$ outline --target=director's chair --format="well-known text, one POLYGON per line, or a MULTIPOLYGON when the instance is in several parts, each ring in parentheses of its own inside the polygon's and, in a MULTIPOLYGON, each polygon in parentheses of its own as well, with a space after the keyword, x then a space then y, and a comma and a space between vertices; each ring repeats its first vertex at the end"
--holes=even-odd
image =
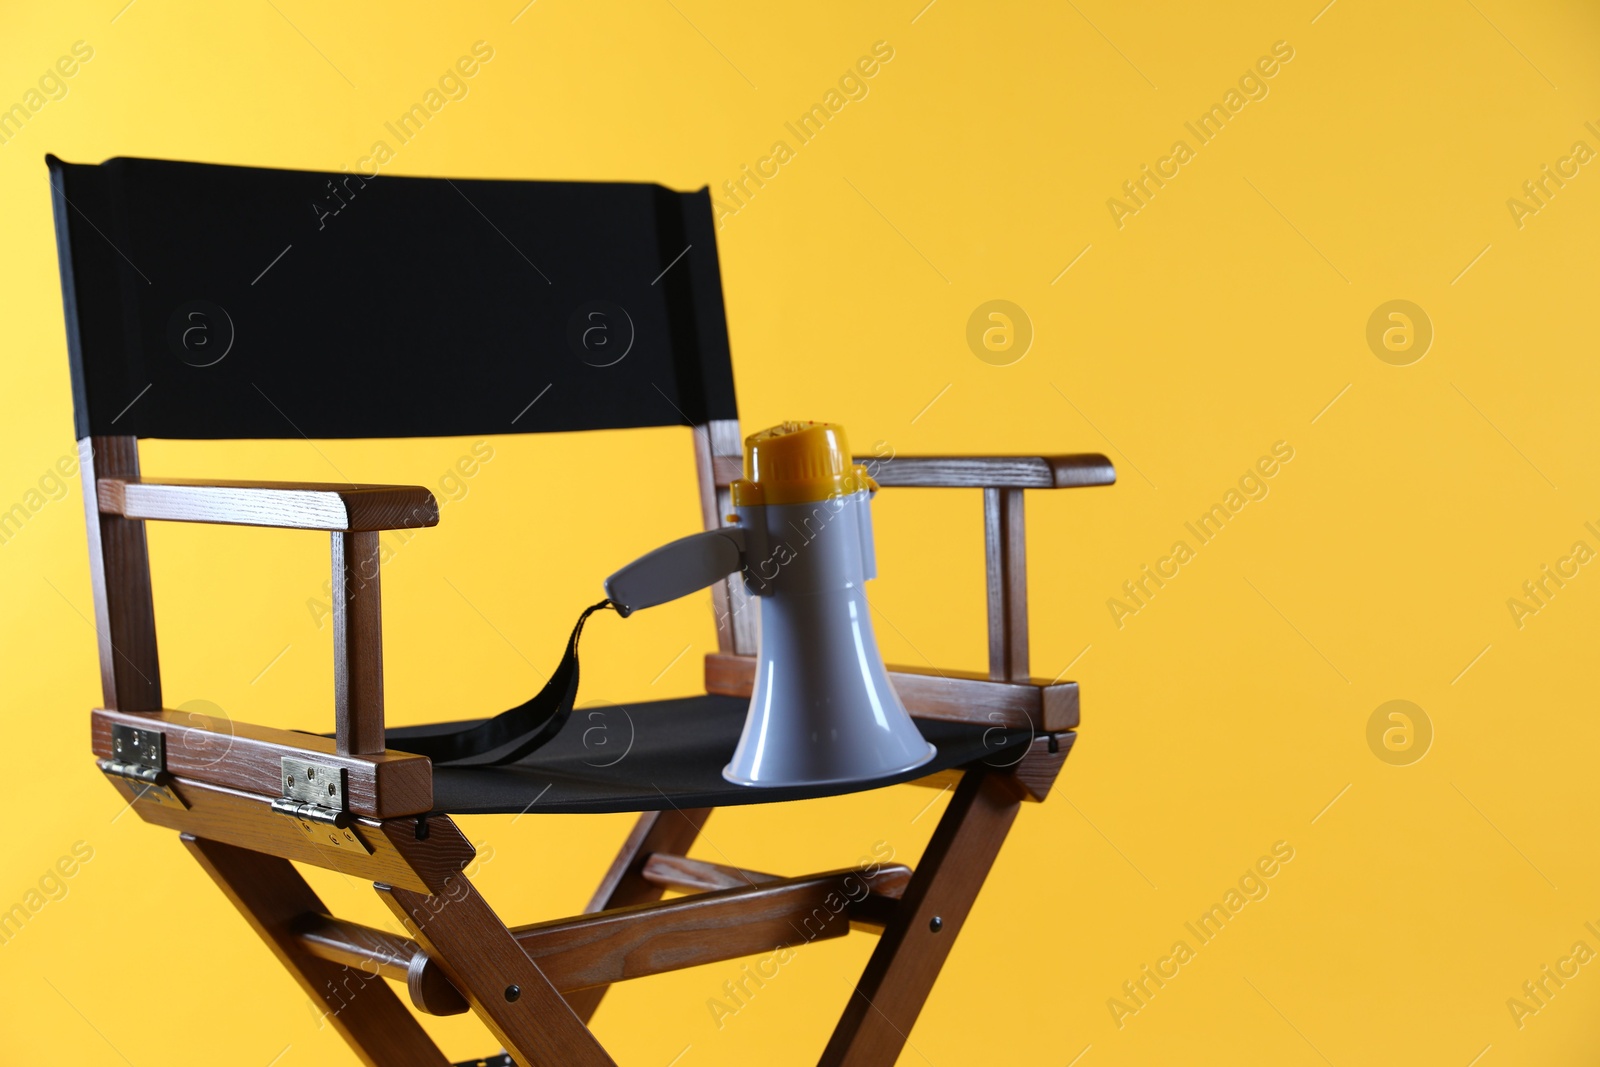
POLYGON ((739 787, 719 774, 737 742, 753 680, 757 614, 736 574, 713 588, 719 649, 705 658, 705 695, 629 705, 636 738, 627 759, 597 768, 571 729, 511 761, 433 760, 407 751, 460 725, 385 730, 377 538, 382 531, 436 525, 437 502, 420 486, 147 480, 140 475, 138 439, 395 438, 689 425, 706 526, 723 524, 741 452, 710 196, 638 184, 380 178, 131 159, 79 166, 49 157, 105 705, 92 713, 92 748, 106 777, 146 822, 180 832, 183 843, 363 1060, 384 1067, 440 1067, 447 1060, 384 978, 396 983, 422 1013, 475 1012, 517 1064, 612 1064, 587 1026, 611 983, 864 931, 878 943, 820 1058, 825 1065, 894 1063, 1022 802, 1044 800, 1076 736, 1078 686, 1029 678, 1023 490, 1112 484, 1115 472, 1103 455, 864 458, 880 486, 981 488, 986 535, 989 653, 988 675, 892 668, 892 683, 939 754, 916 771, 853 786, 739 787), (204 725, 163 708, 145 529, 147 519, 321 530, 332 536, 336 730, 328 736, 243 724, 204 725), (715 807, 814 798, 908 780, 954 791, 917 869, 883 863, 788 878, 690 859, 685 855, 715 807), (475 855, 451 815, 529 811, 642 813, 582 916, 508 927, 462 873, 475 855), (370 880, 410 937, 331 917, 291 860, 370 880))

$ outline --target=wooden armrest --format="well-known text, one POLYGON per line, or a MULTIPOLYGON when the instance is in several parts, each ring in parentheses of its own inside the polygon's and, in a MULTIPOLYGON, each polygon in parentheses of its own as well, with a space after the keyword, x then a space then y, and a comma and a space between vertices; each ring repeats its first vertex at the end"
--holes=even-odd
POLYGON ((330 531, 373 531, 436 526, 439 520, 437 502, 424 487, 409 486, 175 479, 160 482, 103 478, 96 483, 100 512, 136 519, 168 520, 330 531))
POLYGON ((1040 456, 927 456, 855 457, 855 462, 867 465, 872 477, 883 487, 963 487, 1009 489, 1055 489, 1112 485, 1116 479, 1114 467, 1105 455, 1090 453, 1040 456))
MULTIPOLYGON (((881 487, 964 487, 1009 489, 1054 489, 1112 485, 1117 477, 1111 461, 1103 455, 1090 453, 1041 456, 855 456, 854 462, 865 465, 881 487)), ((718 456, 713 459, 713 474, 718 485, 724 487, 742 476, 743 460, 736 456, 718 456)))

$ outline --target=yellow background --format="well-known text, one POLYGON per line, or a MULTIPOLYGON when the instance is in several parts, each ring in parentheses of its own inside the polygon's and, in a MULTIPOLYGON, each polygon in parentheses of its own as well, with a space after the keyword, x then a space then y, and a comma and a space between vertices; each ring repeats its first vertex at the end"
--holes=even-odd
MULTIPOLYGON (((0 422, 0 509, 19 501, 74 443, 45 153, 87 163, 120 154, 327 170, 354 163, 478 39, 495 57, 386 169, 386 174, 655 180, 685 190, 736 178, 880 39, 895 58, 718 233, 745 429, 792 417, 833 419, 900 452, 1106 451, 1120 468, 1115 489, 1029 495, 1034 673, 1083 683, 1082 737, 1048 803, 1024 809, 901 1063, 1580 1064, 1600 1054, 1600 964, 1587 966, 1519 1029, 1505 1003, 1600 924, 1593 655, 1600 582, 1588 566, 1519 630, 1505 602, 1600 523, 1595 455, 1594 258, 1600 179, 1591 163, 1519 230, 1505 202, 1600 121, 1597 18, 1591 5, 1470 0, 1211 5, 828 4, 793 7, 664 0, 614 5, 199 3, 9 5, 0 34, 0 104, 18 99, 79 39, 95 56, 0 152, 5 415, 0 422), (1105 204, 1281 39, 1295 58, 1120 231, 1105 204), (1120 1029, 1107 1005, 1279 840, 1295 849, 1270 886, 1120 1029), (1121 629, 1106 605, 1279 440, 1295 459, 1121 629), (1001 368, 978 360, 964 341, 969 314, 991 298, 1024 307, 1037 334, 1025 359, 1001 368), (1388 366, 1364 341, 1372 310, 1402 297, 1426 309, 1437 335, 1420 363, 1388 366), (1421 762, 1393 767, 1367 747, 1368 717, 1393 698, 1424 708, 1435 737, 1421 762)), ((304 1065, 355 1062, 171 835, 124 816, 88 758, 86 712, 99 698, 77 486, 1 546, 6 842, 0 853, 0 908, 18 902, 80 840, 94 856, 0 953, 3 1063, 304 1065)), ((573 616, 612 567, 698 523, 686 428, 600 436, 502 438, 460 499, 385 568, 390 721, 474 716, 519 700, 545 677, 573 616), (641 474, 625 507, 598 480, 625 457, 641 474), (552 492, 548 471, 593 472, 552 492)), ((167 705, 210 700, 237 720, 322 730, 331 719, 331 643, 306 606, 327 575, 321 535, 166 525, 150 532, 167 705)), ((807 949, 719 1031, 705 1005, 739 969, 730 962, 614 990, 595 1026, 622 1064, 813 1063, 872 943, 864 936, 807 949)), ((980 506, 975 492, 888 491, 879 496, 878 634, 890 661, 979 669, 984 659, 980 506)), ((904 787, 809 805, 719 812, 695 854, 786 873, 850 864, 882 840, 912 863, 938 816, 928 791, 904 787)), ((485 849, 481 885, 513 923, 578 911, 628 827, 627 816, 463 819, 485 849)), ((145 446, 147 473, 439 483, 471 440, 145 446)), ((714 629, 698 597, 629 620, 597 619, 586 647, 585 700, 692 694, 714 629)), ((313 873, 330 905, 375 924, 392 921, 365 886, 313 873)), ((453 1056, 485 1054, 493 1043, 469 1017, 427 1022, 453 1056)))

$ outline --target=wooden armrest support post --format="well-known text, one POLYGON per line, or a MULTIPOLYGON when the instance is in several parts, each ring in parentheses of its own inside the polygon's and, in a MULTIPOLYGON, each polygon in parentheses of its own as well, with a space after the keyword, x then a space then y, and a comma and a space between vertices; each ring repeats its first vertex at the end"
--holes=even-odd
POLYGON ((385 750, 379 535, 375 531, 331 533, 333 590, 336 750, 340 755, 381 753, 385 750))
POLYGON ((984 504, 989 677, 994 680, 1011 681, 1026 680, 1029 674, 1029 639, 1028 630, 1024 490, 1018 488, 983 488, 984 504))
POLYGON ((162 707, 159 661, 144 523, 101 508, 97 493, 89 490, 100 476, 132 480, 140 478, 137 439, 130 436, 84 437, 78 441, 80 472, 85 489, 83 494, 104 706, 131 712, 156 710, 162 707))

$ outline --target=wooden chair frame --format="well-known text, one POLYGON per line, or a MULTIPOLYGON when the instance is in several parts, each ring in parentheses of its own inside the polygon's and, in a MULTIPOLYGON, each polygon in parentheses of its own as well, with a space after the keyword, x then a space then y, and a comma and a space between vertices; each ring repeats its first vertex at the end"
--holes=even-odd
MULTIPOLYGON (((1029 678, 1023 490, 1112 484, 1112 465, 1102 455, 866 458, 881 486, 968 487, 983 489, 987 565, 989 664, 987 675, 890 668, 895 687, 914 717, 1032 729, 1024 757, 1007 767, 968 766, 919 781, 954 793, 916 870, 896 864, 785 878, 686 858, 711 810, 643 812, 582 916, 507 928, 463 874, 475 852, 450 817, 434 814, 430 761, 385 747, 377 532, 438 523, 437 503, 422 487, 142 480, 134 437, 86 437, 80 445, 104 704, 92 714, 93 748, 108 778, 145 821, 179 831, 186 846, 365 1063, 385 1067, 444 1067, 446 1058, 383 978, 403 984, 415 1008, 438 1015, 474 1011, 518 1063, 586 1066, 614 1063, 587 1027, 609 985, 623 980, 863 931, 877 932, 878 943, 820 1059, 823 1065, 887 1065, 895 1062, 1022 803, 1045 799, 1074 740, 1078 717, 1077 684, 1029 678), (233 723, 225 744, 192 745, 193 721, 163 708, 144 522, 152 518, 329 531, 334 582, 336 735, 332 738, 233 723), (407 938, 333 918, 291 863, 292 859, 368 879, 411 936, 407 938), (285 816, 282 758, 309 758, 342 777, 347 826, 322 826, 285 816), (127 770, 129 737, 157 758, 139 774, 127 770), (339 847, 339 834, 353 834, 361 848, 339 847), (668 888, 692 894, 663 902, 668 888)), ((754 677, 755 616, 737 577, 714 587, 719 647, 704 664, 707 692, 747 697, 754 677)), ((738 422, 720 419, 694 428, 704 522, 720 526, 742 461, 738 422)))

